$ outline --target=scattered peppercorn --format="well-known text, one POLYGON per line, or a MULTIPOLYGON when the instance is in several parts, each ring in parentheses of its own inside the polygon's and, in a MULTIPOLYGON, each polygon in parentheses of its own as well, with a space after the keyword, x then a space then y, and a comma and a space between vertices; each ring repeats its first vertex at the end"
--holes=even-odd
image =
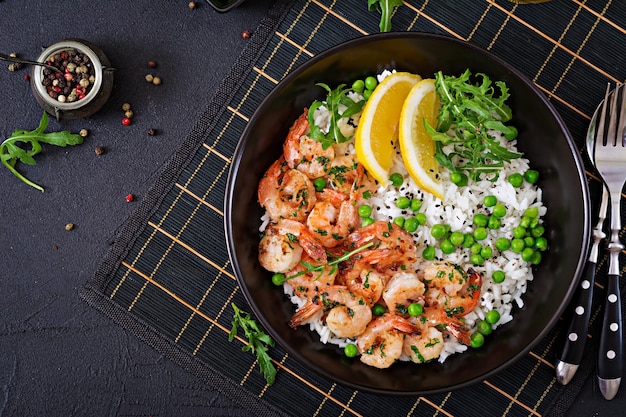
POLYGON ((121 122, 123 124, 121 125, 127 126, 131 124, 132 123, 130 118, 126 117, 124 117, 121 122))
POLYGON ((131 105, 128 103, 124 103, 122 106, 122 110, 125 111, 127 111, 131 109, 131 105))
POLYGON ((96 155, 101 155, 105 153, 105 148, 101 146, 96 146, 95 151, 96 155))
POLYGON ((148 131, 148 135, 150 136, 154 136, 158 134, 158 131, 156 129, 150 128, 148 131))
POLYGON ((54 245, 53 244, 52 249, 56 251, 57 250, 60 248, 56 245, 54 245))
POLYGON ((72 102, 83 99, 89 93, 95 82, 95 70, 89 57, 85 54, 75 49, 68 49, 56 53, 50 56, 46 60, 46 64, 56 67, 60 72, 55 71, 48 68, 43 68, 43 76, 42 85, 44 85, 50 97, 61 102, 72 102))
POLYGON ((125 116, 128 118, 132 118, 134 114, 132 110, 128 110, 125 112, 125 116))
POLYGON ((250 31, 246 29, 242 33, 242 38, 245 39, 249 39, 251 36, 252 35, 250 31))
POLYGON ((89 133, 87 129, 82 129, 79 131, 79 135, 84 138, 88 136, 89 133))
POLYGON ((155 85, 160 85, 161 83, 161 78, 157 76, 153 77, 152 83, 155 85))
POLYGON ((27 73, 26 75, 23 76, 25 77, 23 77, 26 82, 29 82, 30 81, 30 77, 27 73))
POLYGON ((65 230, 68 231, 72 231, 70 230, 74 229, 74 224, 72 223, 68 223, 67 225, 66 223, 65 230))
POLYGON ((155 77, 151 74, 147 74, 145 77, 145 79, 148 83, 152 83, 154 78, 155 77))
POLYGON ((149 60, 147 63, 147 67, 150 68, 155 68, 157 67, 157 63, 153 60, 149 60))
POLYGON ((197 6, 196 2, 192 1, 188 3, 188 7, 191 9, 195 9, 197 6))
POLYGON ((134 195, 132 194, 128 194, 126 197, 126 201, 130 203, 131 202, 134 200, 134 195))

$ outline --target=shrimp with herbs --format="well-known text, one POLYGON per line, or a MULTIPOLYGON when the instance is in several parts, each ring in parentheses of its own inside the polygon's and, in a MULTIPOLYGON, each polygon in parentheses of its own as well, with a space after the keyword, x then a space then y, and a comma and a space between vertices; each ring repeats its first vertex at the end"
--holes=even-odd
POLYGON ((470 268, 467 273, 458 265, 446 262, 433 262, 426 267, 424 271, 424 281, 428 287, 428 289, 425 294, 425 299, 428 306, 437 308, 446 312, 447 316, 461 317, 471 312, 480 302, 482 282, 482 276, 477 272, 470 268))
POLYGON ((287 219, 299 221, 305 221, 316 202, 315 187, 309 178, 304 174, 297 170, 289 168, 282 156, 273 163, 259 182, 258 191, 258 200, 260 204, 267 212, 273 221, 278 221, 283 219, 287 219))
POLYGON ((404 341, 403 348, 403 352, 413 363, 425 363, 433 360, 439 357, 444 347, 444 337, 443 333, 433 326, 429 325, 424 325, 420 331, 415 333, 406 335, 404 341))
POLYGON ((318 262, 326 262, 326 253, 323 247, 308 230, 303 224, 293 220, 282 220, 277 223, 271 223, 265 231, 263 236, 260 241, 258 250, 259 254, 258 258, 262 267, 269 271, 279 273, 285 273, 290 271, 298 265, 302 258, 303 252, 307 254, 314 260, 318 262))
POLYGON ((325 247, 330 248, 337 246, 342 243, 347 236, 358 226, 359 220, 357 209, 355 204, 343 194, 330 190, 326 190, 318 194, 318 200, 307 218, 306 223, 309 230, 325 247))
POLYGON ((370 308, 361 296, 352 292, 345 286, 334 285, 322 289, 294 314, 290 322, 291 327, 296 327, 305 323, 312 318, 317 316, 318 311, 328 311, 325 318, 326 324, 333 334, 339 337, 351 338, 359 335, 364 332, 373 317, 370 308))
POLYGON ((399 359, 403 352, 405 335, 419 332, 420 328, 404 317, 392 314, 385 314, 371 321, 364 332, 358 338, 356 342, 357 347, 360 354, 360 360, 367 365, 382 369, 389 367, 399 359))
POLYGON ((344 262, 339 265, 339 273, 337 277, 337 282, 348 287, 352 291, 361 294, 364 298, 368 305, 373 306, 381 297, 387 281, 389 279, 385 274, 378 271, 374 268, 365 259, 361 258, 355 261, 351 260, 344 262))
POLYGON ((423 302, 425 290, 425 286, 416 272, 408 271, 399 271, 394 274, 388 282, 382 294, 382 297, 386 304, 390 312, 406 316, 408 308, 412 303, 423 302))
POLYGON ((293 294, 303 299, 310 299, 334 284, 338 269, 336 267, 323 263, 318 262, 312 259, 305 253, 300 261, 293 269, 286 273, 286 282, 293 290, 293 294), (321 270, 313 269, 318 266, 322 266, 321 270))
POLYGON ((306 134, 309 128, 308 115, 308 111, 305 107, 303 114, 294 122, 289 131, 286 139, 283 145, 283 153, 285 161, 290 168, 295 169, 304 174, 311 179, 315 179, 324 177, 329 174, 331 163, 335 156, 335 151, 333 145, 324 150, 321 143, 307 136, 306 134))

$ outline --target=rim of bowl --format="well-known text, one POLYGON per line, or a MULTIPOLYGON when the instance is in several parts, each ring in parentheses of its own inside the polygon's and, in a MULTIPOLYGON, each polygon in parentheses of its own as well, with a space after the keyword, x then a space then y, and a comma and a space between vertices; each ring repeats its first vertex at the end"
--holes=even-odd
POLYGON ((574 293, 586 262, 586 256, 590 243, 590 198, 582 160, 567 126, 552 104, 533 82, 507 62, 490 52, 470 43, 443 35, 418 32, 388 32, 368 35, 346 41, 320 52, 295 69, 280 81, 264 98, 248 121, 235 148, 227 180, 224 209, 224 222, 228 254, 238 283, 247 302, 263 326, 283 349, 296 358, 299 363, 317 373, 350 388, 381 395, 396 396, 432 395, 468 387, 488 378, 502 371, 517 362, 544 338, 561 317, 574 293), (234 199, 234 185, 241 161, 241 155, 251 137, 250 131, 259 115, 259 109, 265 108, 265 103, 274 99, 283 85, 287 85, 297 78, 311 66, 342 50, 365 43, 386 39, 387 38, 404 38, 429 39, 458 44, 490 59, 503 66, 524 84, 544 103, 562 132, 575 164, 582 193, 583 217, 583 232, 581 254, 565 295, 553 315, 541 331, 522 349, 496 367, 469 380, 442 388, 397 391, 360 385, 341 378, 322 368, 314 366, 309 360, 284 341, 262 314, 247 286, 241 284, 243 277, 234 248, 232 225, 232 211, 234 199))
POLYGON ((84 43, 73 40, 63 40, 55 43, 44 49, 37 59, 38 62, 45 62, 48 57, 58 52, 74 49, 79 51, 87 55, 92 63, 95 72, 94 74, 95 80, 89 92, 83 99, 69 103, 67 102, 63 103, 51 98, 42 83, 43 79, 43 71, 44 67, 39 66, 33 71, 34 83, 37 91, 44 102, 60 110, 75 110, 83 107, 93 101, 98 94, 101 88, 103 80, 103 70, 101 61, 96 52, 84 43))

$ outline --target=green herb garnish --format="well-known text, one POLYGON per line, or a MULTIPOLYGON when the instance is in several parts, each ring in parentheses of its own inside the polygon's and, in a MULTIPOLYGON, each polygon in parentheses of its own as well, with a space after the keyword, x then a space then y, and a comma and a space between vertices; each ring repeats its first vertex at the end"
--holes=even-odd
POLYGON ((315 84, 323 88, 327 91, 327 96, 325 101, 314 101, 311 105, 308 112, 308 119, 310 127, 310 132, 309 137, 321 143, 323 148, 326 149, 335 143, 342 143, 350 139, 344 136, 341 132, 337 122, 342 118, 348 118, 360 112, 365 104, 365 100, 356 102, 346 95, 351 90, 343 83, 333 90, 327 85, 323 83, 315 84), (330 118, 329 132, 325 134, 315 123, 314 113, 320 106, 325 106, 329 112, 330 118), (345 106, 344 110, 340 112, 340 105, 345 106))
POLYGON ((234 312, 231 331, 230 330, 228 341, 232 342, 236 336, 238 328, 241 327, 249 343, 242 347, 243 352, 251 351, 257 358, 261 372, 265 378, 268 385, 272 385, 275 380, 276 370, 268 353, 268 348, 274 346, 274 342, 272 338, 264 332, 255 320, 251 318, 250 314, 240 309, 233 303, 231 303, 234 312))
POLYGON ((425 122, 425 128, 436 143, 436 152, 435 157, 439 164, 455 172, 466 171, 473 180, 479 180, 483 174, 494 174, 503 169, 503 163, 522 157, 521 153, 513 152, 502 146, 490 132, 492 130, 501 132, 506 139, 513 140, 517 135, 517 128, 504 125, 513 117, 510 107, 505 103, 509 96, 508 88, 504 82, 496 80, 495 87, 487 75, 480 73, 475 75, 481 79, 479 83, 471 83, 471 71, 467 70, 459 77, 443 75, 440 71, 435 74, 435 85, 441 104, 436 130, 425 122), (453 151, 444 154, 443 147, 449 144, 454 144, 453 151), (454 126, 455 136, 450 136, 447 131, 454 126))
POLYGON ((44 190, 42 187, 29 180, 18 172, 15 167, 18 161, 31 166, 36 164, 34 156, 42 151, 42 143, 64 147, 70 145, 75 145, 83 143, 83 137, 78 134, 73 134, 67 131, 44 133, 49 121, 47 113, 44 112, 38 128, 32 131, 21 130, 17 130, 8 138, 0 144, 0 157, 2 164, 6 167, 17 177, 27 184, 43 192, 44 190), (29 150, 19 147, 18 143, 31 145, 29 150))
POLYGON ((400 6, 403 4, 403 0, 368 0, 368 11, 376 11, 380 12, 381 16, 379 27, 381 32, 388 32, 392 29, 391 18, 392 14, 395 8, 400 6))

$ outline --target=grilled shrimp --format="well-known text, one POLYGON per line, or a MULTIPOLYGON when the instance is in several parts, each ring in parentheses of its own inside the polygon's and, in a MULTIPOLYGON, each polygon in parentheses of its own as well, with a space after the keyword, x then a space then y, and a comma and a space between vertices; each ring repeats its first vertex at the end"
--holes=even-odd
POLYGON ((445 311, 448 316, 460 317, 467 314, 473 310, 479 303, 481 294, 482 278, 480 274, 472 269, 466 273, 457 265, 445 262, 433 262, 426 267, 424 271, 424 280, 428 288, 425 294, 425 299, 428 306, 434 307, 445 311))
POLYGON ((326 252, 320 243, 314 238, 303 224, 293 220, 283 220, 277 223, 269 225, 259 243, 259 261, 262 267, 271 272, 285 273, 295 268, 302 258, 303 251, 307 253, 312 259, 318 262, 326 262, 326 252))
POLYGON ((334 285, 322 289, 294 314, 290 322, 291 327, 296 327, 304 323, 316 314, 321 310, 329 311, 326 318, 326 325, 336 336, 349 338, 357 336, 363 332, 372 318, 371 308, 366 304, 361 296, 352 292, 345 286, 334 285))
POLYGON ((311 233, 326 247, 331 248, 338 245, 355 229, 359 222, 359 218, 356 206, 342 194, 328 190, 319 194, 319 198, 308 217, 306 223, 311 233))
POLYGON ((337 268, 326 264, 321 271, 312 271, 302 263, 314 266, 325 265, 313 260, 305 253, 301 260, 302 262, 298 264, 290 271, 286 275, 287 279, 286 283, 292 287, 294 294, 304 299, 310 299, 334 284, 337 273, 337 268))
POLYGON ((358 338, 356 344, 360 354, 360 360, 365 364, 379 368, 387 368, 402 356, 405 335, 419 332, 419 327, 413 324, 408 320, 400 316, 392 314, 386 314, 375 319, 368 325, 366 329, 358 338))
POLYGON ((339 269, 340 273, 337 277, 337 282, 348 287, 353 292, 361 294, 369 306, 373 306, 381 297, 387 281, 388 277, 384 274, 376 270, 363 259, 352 262, 348 261, 341 264, 339 269))
POLYGON ((335 158, 335 151, 333 145, 324 150, 321 143, 312 139, 305 135, 309 127, 308 118, 308 110, 305 108, 303 114, 294 122, 289 131, 283 146, 283 152, 285 160, 290 168, 295 169, 305 174, 308 178, 313 179, 324 177, 330 172, 330 162, 335 158))
POLYGON ((444 328, 449 333, 456 337, 457 340, 462 343, 469 346, 471 342, 471 333, 457 317, 449 315, 445 310, 437 308, 427 307, 424 311, 423 315, 426 319, 426 322, 432 327, 436 326, 444 328))
POLYGON ((409 357, 412 362, 419 363, 424 363, 430 361, 439 357, 444 347, 444 343, 443 334, 434 326, 426 325, 417 333, 409 334, 405 336, 403 347, 403 352, 409 357))
POLYGON ((390 312, 402 315, 406 314, 409 305, 415 302, 423 302, 425 287, 423 283, 415 272, 401 271, 394 274, 387 284, 382 294, 382 296, 390 312))
POLYGON ((258 193, 258 199, 260 204, 268 213, 272 220, 277 221, 284 219, 288 219, 300 221, 304 221, 316 203, 315 187, 309 178, 300 171, 289 168, 286 163, 284 157, 281 157, 273 163, 259 182, 258 193))
POLYGON ((416 251, 412 237, 409 233, 393 223, 384 221, 377 221, 372 224, 358 229, 349 235, 344 243, 347 248, 354 249, 362 246, 373 241, 375 249, 364 250, 358 254, 364 258, 370 257, 372 264, 376 264, 378 270, 388 269, 393 270, 412 265, 416 260, 416 251))

